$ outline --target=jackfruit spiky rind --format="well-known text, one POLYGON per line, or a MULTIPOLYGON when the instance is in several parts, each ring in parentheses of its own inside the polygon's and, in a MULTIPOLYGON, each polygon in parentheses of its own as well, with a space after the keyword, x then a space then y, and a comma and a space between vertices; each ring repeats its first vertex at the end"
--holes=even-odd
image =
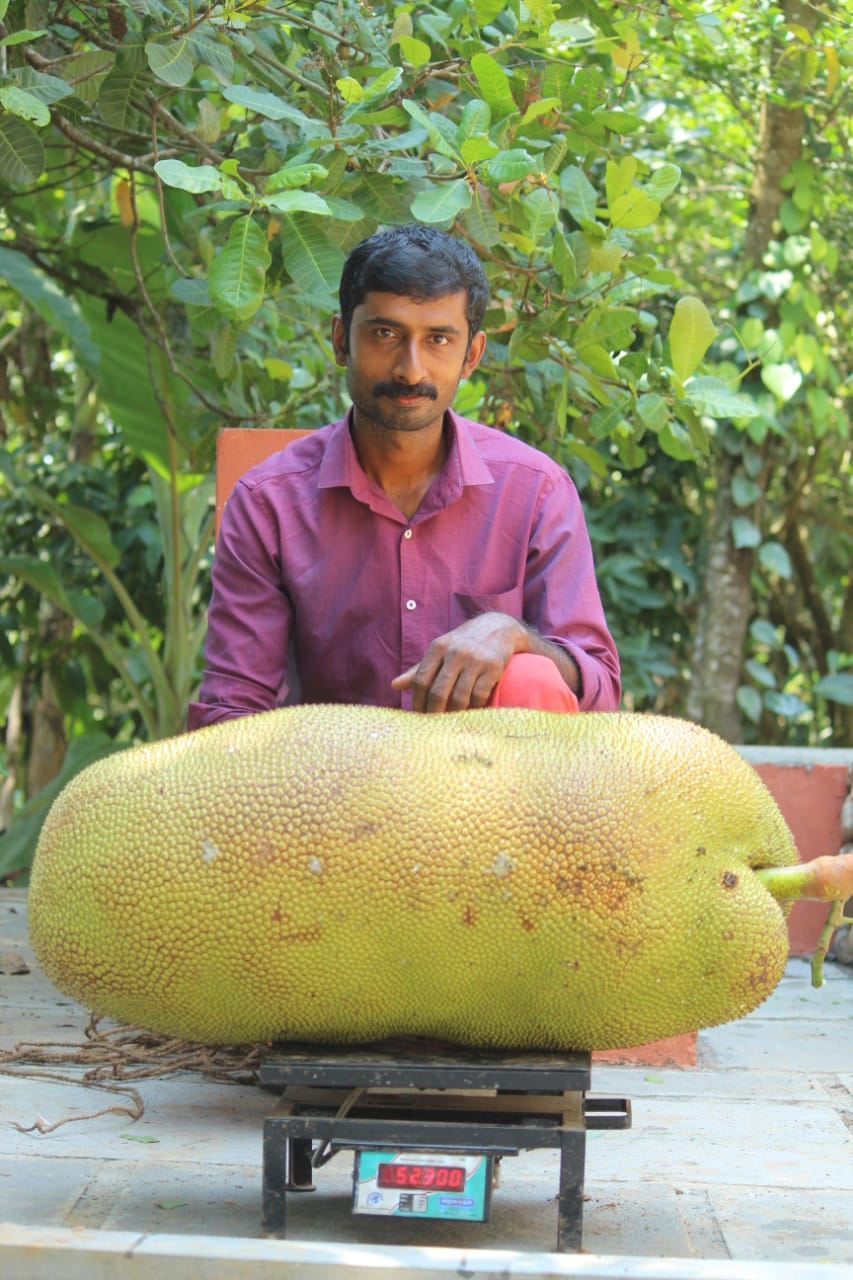
POLYGON ((556 1050, 621 1048, 727 1021, 749 1012, 769 995, 782 975, 789 948, 784 914, 750 868, 796 862, 796 850, 777 806, 752 768, 724 741, 686 720, 622 713, 565 715, 505 708, 428 717, 378 708, 315 705, 273 711, 112 755, 79 773, 57 798, 44 825, 32 875, 29 903, 31 942, 48 976, 68 995, 101 1014, 163 1034, 216 1043, 284 1040, 355 1044, 397 1035, 427 1036, 479 1047, 556 1050))

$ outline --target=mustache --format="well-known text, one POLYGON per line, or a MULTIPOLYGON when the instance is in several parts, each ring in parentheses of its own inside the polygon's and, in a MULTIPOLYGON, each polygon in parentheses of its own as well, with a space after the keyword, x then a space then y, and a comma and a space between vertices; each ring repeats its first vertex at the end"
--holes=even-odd
POLYGON ((427 397, 436 400, 438 393, 434 385, 427 382, 423 382, 416 385, 403 384, 394 381, 376 383, 373 388, 374 397, 386 396, 392 398, 400 398, 418 396, 427 397))

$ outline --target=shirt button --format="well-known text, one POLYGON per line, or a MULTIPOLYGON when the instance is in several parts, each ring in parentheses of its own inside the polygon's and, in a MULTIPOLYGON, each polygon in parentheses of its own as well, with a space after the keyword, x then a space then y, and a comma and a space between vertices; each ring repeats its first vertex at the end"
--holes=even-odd
POLYGON ((412 538, 413 532, 411 528, 407 528, 402 536, 407 540, 412 538))
POLYGON ((417 603, 412 599, 406 600, 406 606, 407 610, 411 611, 417 608, 417 603))

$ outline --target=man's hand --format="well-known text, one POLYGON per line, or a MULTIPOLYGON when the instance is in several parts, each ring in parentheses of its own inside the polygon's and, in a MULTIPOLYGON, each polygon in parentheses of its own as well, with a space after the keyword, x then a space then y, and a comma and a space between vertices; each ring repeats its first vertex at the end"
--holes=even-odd
POLYGON ((486 705, 513 654, 525 652, 539 653, 553 658, 570 688, 577 689, 576 669, 570 657, 555 645, 539 636, 517 619, 499 612, 488 612, 468 620, 432 642, 420 662, 394 679, 391 686, 396 690, 413 689, 413 711, 432 713, 480 708, 486 705))
POLYGON ((434 713, 484 707, 514 653, 526 648, 526 629, 521 622, 504 613, 488 612, 468 620, 432 642, 420 662, 392 680, 392 687, 397 690, 413 689, 413 711, 434 713))

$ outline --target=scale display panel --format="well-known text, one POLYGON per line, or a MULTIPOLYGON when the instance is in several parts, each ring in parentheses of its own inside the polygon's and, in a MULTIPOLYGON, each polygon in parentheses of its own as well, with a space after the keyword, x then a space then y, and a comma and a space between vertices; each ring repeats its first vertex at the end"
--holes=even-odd
POLYGON ((355 1156, 353 1212, 360 1214, 480 1221, 488 1221, 493 1158, 481 1153, 467 1154, 421 1151, 359 1150, 355 1156))

